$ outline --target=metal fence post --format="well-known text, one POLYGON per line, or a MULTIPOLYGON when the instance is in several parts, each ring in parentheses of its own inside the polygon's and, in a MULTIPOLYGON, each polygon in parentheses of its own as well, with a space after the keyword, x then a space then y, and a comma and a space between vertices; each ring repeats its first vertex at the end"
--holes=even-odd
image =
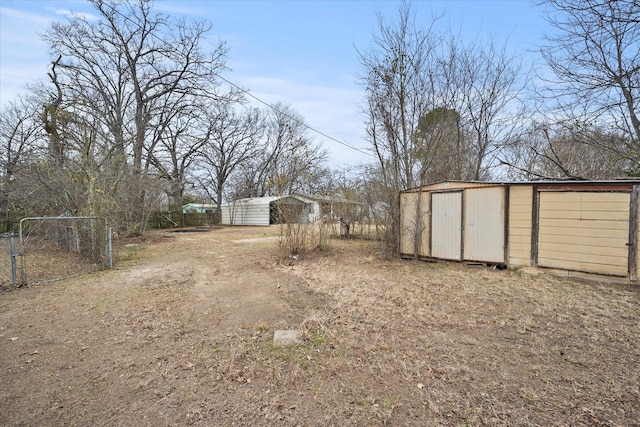
POLYGON ((17 272, 16 261, 15 242, 14 235, 12 232, 10 235, 10 254, 11 262, 12 282, 12 286, 14 289, 17 285, 17 272))
POLYGON ((20 252, 19 256, 21 256, 21 280, 20 285, 22 286, 26 285, 26 277, 25 254, 24 247, 23 226, 23 222, 29 218, 22 218, 19 223, 19 242, 20 252))
POLYGON ((112 267, 112 231, 111 227, 107 227, 107 265, 110 270, 112 267))

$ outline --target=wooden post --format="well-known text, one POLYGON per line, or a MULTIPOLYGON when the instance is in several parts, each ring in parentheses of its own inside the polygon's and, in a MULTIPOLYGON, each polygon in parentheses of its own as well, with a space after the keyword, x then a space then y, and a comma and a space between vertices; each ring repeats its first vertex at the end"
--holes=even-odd
POLYGON ((509 244, 508 246, 509 238, 509 218, 510 196, 510 185, 502 185, 504 195, 503 202, 503 209, 504 239, 503 243, 504 261, 504 265, 509 265, 509 244))
POLYGON ((630 197, 629 220, 629 233, 627 246, 628 248, 628 267, 629 279, 632 281, 637 281, 637 254, 638 216, 638 203, 640 190, 640 186, 634 184, 630 197))
POLYGON ((538 262, 538 246, 539 224, 539 202, 540 198, 538 188, 535 184, 533 187, 532 206, 532 213, 531 236, 531 254, 530 263, 532 267, 536 267, 538 262))
POLYGON ((460 261, 465 261, 465 246, 464 246, 466 230, 465 229, 465 218, 467 214, 465 211, 465 200, 466 190, 462 188, 461 195, 461 199, 460 206, 461 212, 460 221, 460 252, 459 257, 460 255, 460 261))

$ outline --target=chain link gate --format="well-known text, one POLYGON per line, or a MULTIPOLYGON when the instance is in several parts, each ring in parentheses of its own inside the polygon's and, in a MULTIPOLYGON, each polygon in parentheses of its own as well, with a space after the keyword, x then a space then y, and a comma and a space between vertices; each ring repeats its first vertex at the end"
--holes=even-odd
POLYGON ((106 218, 94 217, 31 217, 22 219, 19 226, 19 239, 16 256, 19 262, 17 277, 14 281, 13 286, 46 283, 84 274, 103 268, 112 268, 112 249, 111 230, 107 225, 106 218))

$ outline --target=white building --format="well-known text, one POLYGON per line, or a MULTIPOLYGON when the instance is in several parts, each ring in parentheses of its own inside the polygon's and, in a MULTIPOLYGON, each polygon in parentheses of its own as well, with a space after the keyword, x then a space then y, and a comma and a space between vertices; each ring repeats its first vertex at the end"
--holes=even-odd
POLYGON ((270 196, 266 197, 246 198, 226 203, 221 206, 221 223, 225 225, 248 225, 265 226, 287 222, 299 222, 303 223, 312 222, 318 214, 319 210, 319 204, 313 200, 298 196, 270 196))

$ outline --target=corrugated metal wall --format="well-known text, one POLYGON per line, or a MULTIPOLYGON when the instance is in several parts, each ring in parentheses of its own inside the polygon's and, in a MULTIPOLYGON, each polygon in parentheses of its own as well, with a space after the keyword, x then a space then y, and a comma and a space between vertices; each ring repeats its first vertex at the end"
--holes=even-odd
POLYGON ((505 263, 505 192, 505 187, 491 187, 487 188, 471 188, 464 191, 464 233, 463 256, 464 260, 497 263, 505 263))
POLYGON ((431 256, 438 258, 450 260, 461 260, 462 252, 462 191, 439 193, 431 193, 432 222, 431 223, 431 256))
POLYGON ((222 224, 229 225, 250 225, 267 226, 269 225, 270 213, 269 201, 265 199, 264 203, 247 203, 242 201, 235 203, 231 203, 221 206, 221 218, 222 224))
POLYGON ((407 192, 402 194, 400 204, 401 210, 400 253, 405 256, 414 256, 416 237, 419 239, 418 256, 452 260, 464 260, 497 263, 505 263, 505 191, 504 187, 494 185, 489 188, 486 184, 467 187, 458 191, 423 191, 421 200, 419 200, 419 192, 407 192), (421 232, 416 234, 416 227, 420 228, 421 232), (418 204, 420 204, 418 216, 418 204))

